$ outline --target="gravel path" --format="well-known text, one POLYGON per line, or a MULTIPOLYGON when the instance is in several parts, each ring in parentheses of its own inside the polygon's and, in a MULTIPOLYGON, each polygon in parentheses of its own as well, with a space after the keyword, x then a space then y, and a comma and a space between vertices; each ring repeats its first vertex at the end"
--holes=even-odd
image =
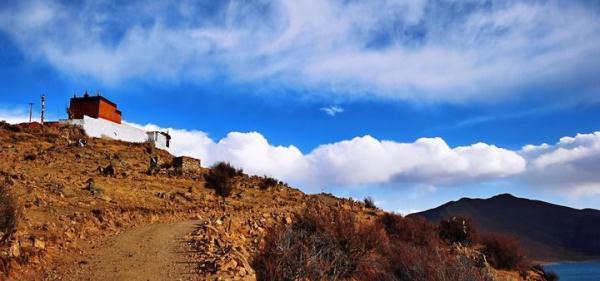
POLYGON ((183 240, 184 236, 192 232, 198 222, 192 221, 187 222, 154 224, 130 230, 115 237, 105 242, 93 252, 87 263, 82 265, 75 269, 69 270, 67 276, 60 276, 59 280, 88 280, 92 281, 125 280, 131 281, 142 280, 197 280, 200 276, 194 272, 196 265, 192 260, 193 254, 190 246, 183 240))

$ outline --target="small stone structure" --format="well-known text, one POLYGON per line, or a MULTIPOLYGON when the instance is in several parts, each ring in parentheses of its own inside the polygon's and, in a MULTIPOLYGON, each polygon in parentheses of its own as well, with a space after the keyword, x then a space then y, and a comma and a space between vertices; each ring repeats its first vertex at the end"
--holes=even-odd
POLYGON ((180 156, 182 157, 177 157, 173 158, 173 160, 172 164, 173 168, 180 173, 201 173, 202 171, 201 164, 201 160, 190 157, 184 156, 180 156))
POLYGON ((170 143, 171 137, 168 133, 159 131, 151 131, 147 132, 149 142, 155 145, 155 147, 162 149, 167 149, 170 147, 170 143))

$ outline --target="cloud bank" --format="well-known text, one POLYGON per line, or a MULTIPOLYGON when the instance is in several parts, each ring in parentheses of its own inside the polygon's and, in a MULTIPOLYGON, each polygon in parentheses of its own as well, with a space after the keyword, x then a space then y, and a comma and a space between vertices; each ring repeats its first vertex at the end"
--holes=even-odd
MULTIPOLYGON (((245 133, 233 132, 216 142, 200 131, 188 131, 169 128, 173 138, 171 151, 175 154, 201 158, 207 166, 219 161, 227 161, 251 174, 273 176, 314 191, 330 186, 355 187, 397 183, 434 185, 452 185, 498 179, 525 172, 526 161, 516 152, 483 143, 451 148, 442 138, 422 138, 410 143, 401 143, 392 141, 378 140, 368 135, 334 143, 319 146, 311 152, 304 154, 294 146, 275 146, 269 143, 264 136, 256 132, 245 133)), ((150 130, 162 129, 153 125, 145 125, 143 129, 150 130)))
POLYGON ((568 189, 574 196, 585 195, 600 195, 600 151, 600 132, 596 132, 589 134, 578 134, 574 137, 562 137, 560 141, 553 145, 544 144, 540 145, 526 145, 519 153, 528 160, 528 172, 523 179, 534 185, 548 186, 563 189, 568 189))
MULTIPOLYGON (((599 89, 597 74, 600 60, 600 7, 593 1, 466 1, 441 0, 373 1, 312 0, 236 1, 128 1, 117 6, 111 1, 83 1, 77 2, 27 0, 0 4, 0 31, 8 35, 30 60, 46 62, 67 75, 92 77, 110 84, 129 79, 153 79, 175 81, 203 81, 216 77, 224 77, 236 83, 254 83, 285 88, 316 90, 305 93, 326 92, 334 96, 370 96, 431 102, 455 102, 499 100, 531 93, 528 89, 537 87, 540 93, 548 93, 559 88, 581 93, 599 89)), ((579 98, 590 98, 590 95, 580 94, 579 98)))
MULTIPOLYGON (((233 132, 218 141, 214 141, 205 132, 170 129, 173 136, 172 153, 180 155, 186 155, 201 158, 206 167, 218 161, 227 161, 251 174, 273 176, 304 188, 308 191, 318 191, 326 187, 343 187, 358 188, 375 185, 422 186, 434 187, 481 183, 499 180, 509 180, 514 184, 555 191, 573 196, 590 195, 600 195, 600 176, 597 171, 600 166, 600 132, 561 138, 557 144, 527 145, 518 151, 514 151, 483 143, 478 143, 466 146, 451 147, 441 138, 422 138, 410 143, 404 143, 386 140, 379 140, 368 135, 329 144, 324 144, 305 154, 293 146, 277 146, 270 144, 264 136, 256 132, 245 133, 233 132)), ((162 129, 154 125, 145 125, 145 129, 151 130, 162 129)))

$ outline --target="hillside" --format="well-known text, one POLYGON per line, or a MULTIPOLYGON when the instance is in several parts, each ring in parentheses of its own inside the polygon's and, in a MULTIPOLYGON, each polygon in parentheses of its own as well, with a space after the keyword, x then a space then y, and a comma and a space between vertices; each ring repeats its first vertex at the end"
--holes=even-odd
MULTIPOLYGON (((359 269, 362 275, 353 280, 371 280, 375 269, 391 272, 383 266, 390 259, 380 253, 407 253, 411 256, 396 255, 410 264, 411 271, 415 268, 463 279, 467 276, 485 276, 485 280, 526 280, 544 280, 538 272, 526 270, 524 275, 512 270, 497 270, 481 260, 477 249, 443 244, 438 238, 433 226, 368 208, 360 202, 324 195, 310 195, 268 178, 236 174, 232 183, 233 189, 228 197, 220 196, 208 186, 204 176, 215 171, 204 168, 181 171, 171 166, 173 156, 148 144, 138 144, 102 139, 88 138, 79 128, 66 126, 31 129, 23 129, 0 122, 0 254, 0 281, 9 276, 10 280, 215 280, 252 280, 269 278, 258 275, 256 271, 270 272, 273 259, 264 249, 277 253, 281 241, 301 249, 306 240, 298 239, 284 241, 286 235, 314 235, 318 247, 330 245, 336 255, 358 254, 359 265, 352 259, 337 260, 352 274, 359 269), (394 221, 421 231, 409 235, 392 223, 394 221), (150 157, 158 157, 158 167, 149 173, 150 157), (391 239, 397 235, 409 237, 408 241, 400 243, 391 239), (390 224, 384 229, 379 222, 391 216, 390 224), (303 214, 307 209, 312 210, 312 217, 303 214), (403 252, 392 251, 400 246, 407 251, 403 252), (396 233, 384 233, 390 228, 396 233)), ((405 279, 392 278, 388 280, 415 280, 416 272, 402 272, 405 279)), ((417 280, 427 280, 431 274, 421 272, 417 280)), ((316 248, 320 254, 324 248, 316 248)))
POLYGON ((600 211, 591 209, 580 210, 540 201, 518 198, 508 194, 503 194, 487 199, 473 199, 465 198, 447 203, 436 208, 415 214, 412 216, 422 216, 433 222, 437 222, 444 218, 459 215, 464 215, 470 217, 481 232, 500 232, 510 234, 519 239, 523 247, 531 258, 546 261, 587 259, 600 257, 600 211))

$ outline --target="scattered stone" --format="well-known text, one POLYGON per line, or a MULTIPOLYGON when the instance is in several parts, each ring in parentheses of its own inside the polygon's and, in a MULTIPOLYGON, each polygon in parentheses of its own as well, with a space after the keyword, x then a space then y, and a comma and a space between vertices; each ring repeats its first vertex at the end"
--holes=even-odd
POLYGON ((9 250, 9 255, 12 257, 19 257, 20 255, 20 247, 18 241, 14 241, 9 250))
POLYGON ((37 238, 33 238, 33 246, 38 249, 43 249, 41 250, 45 249, 45 242, 37 238))

